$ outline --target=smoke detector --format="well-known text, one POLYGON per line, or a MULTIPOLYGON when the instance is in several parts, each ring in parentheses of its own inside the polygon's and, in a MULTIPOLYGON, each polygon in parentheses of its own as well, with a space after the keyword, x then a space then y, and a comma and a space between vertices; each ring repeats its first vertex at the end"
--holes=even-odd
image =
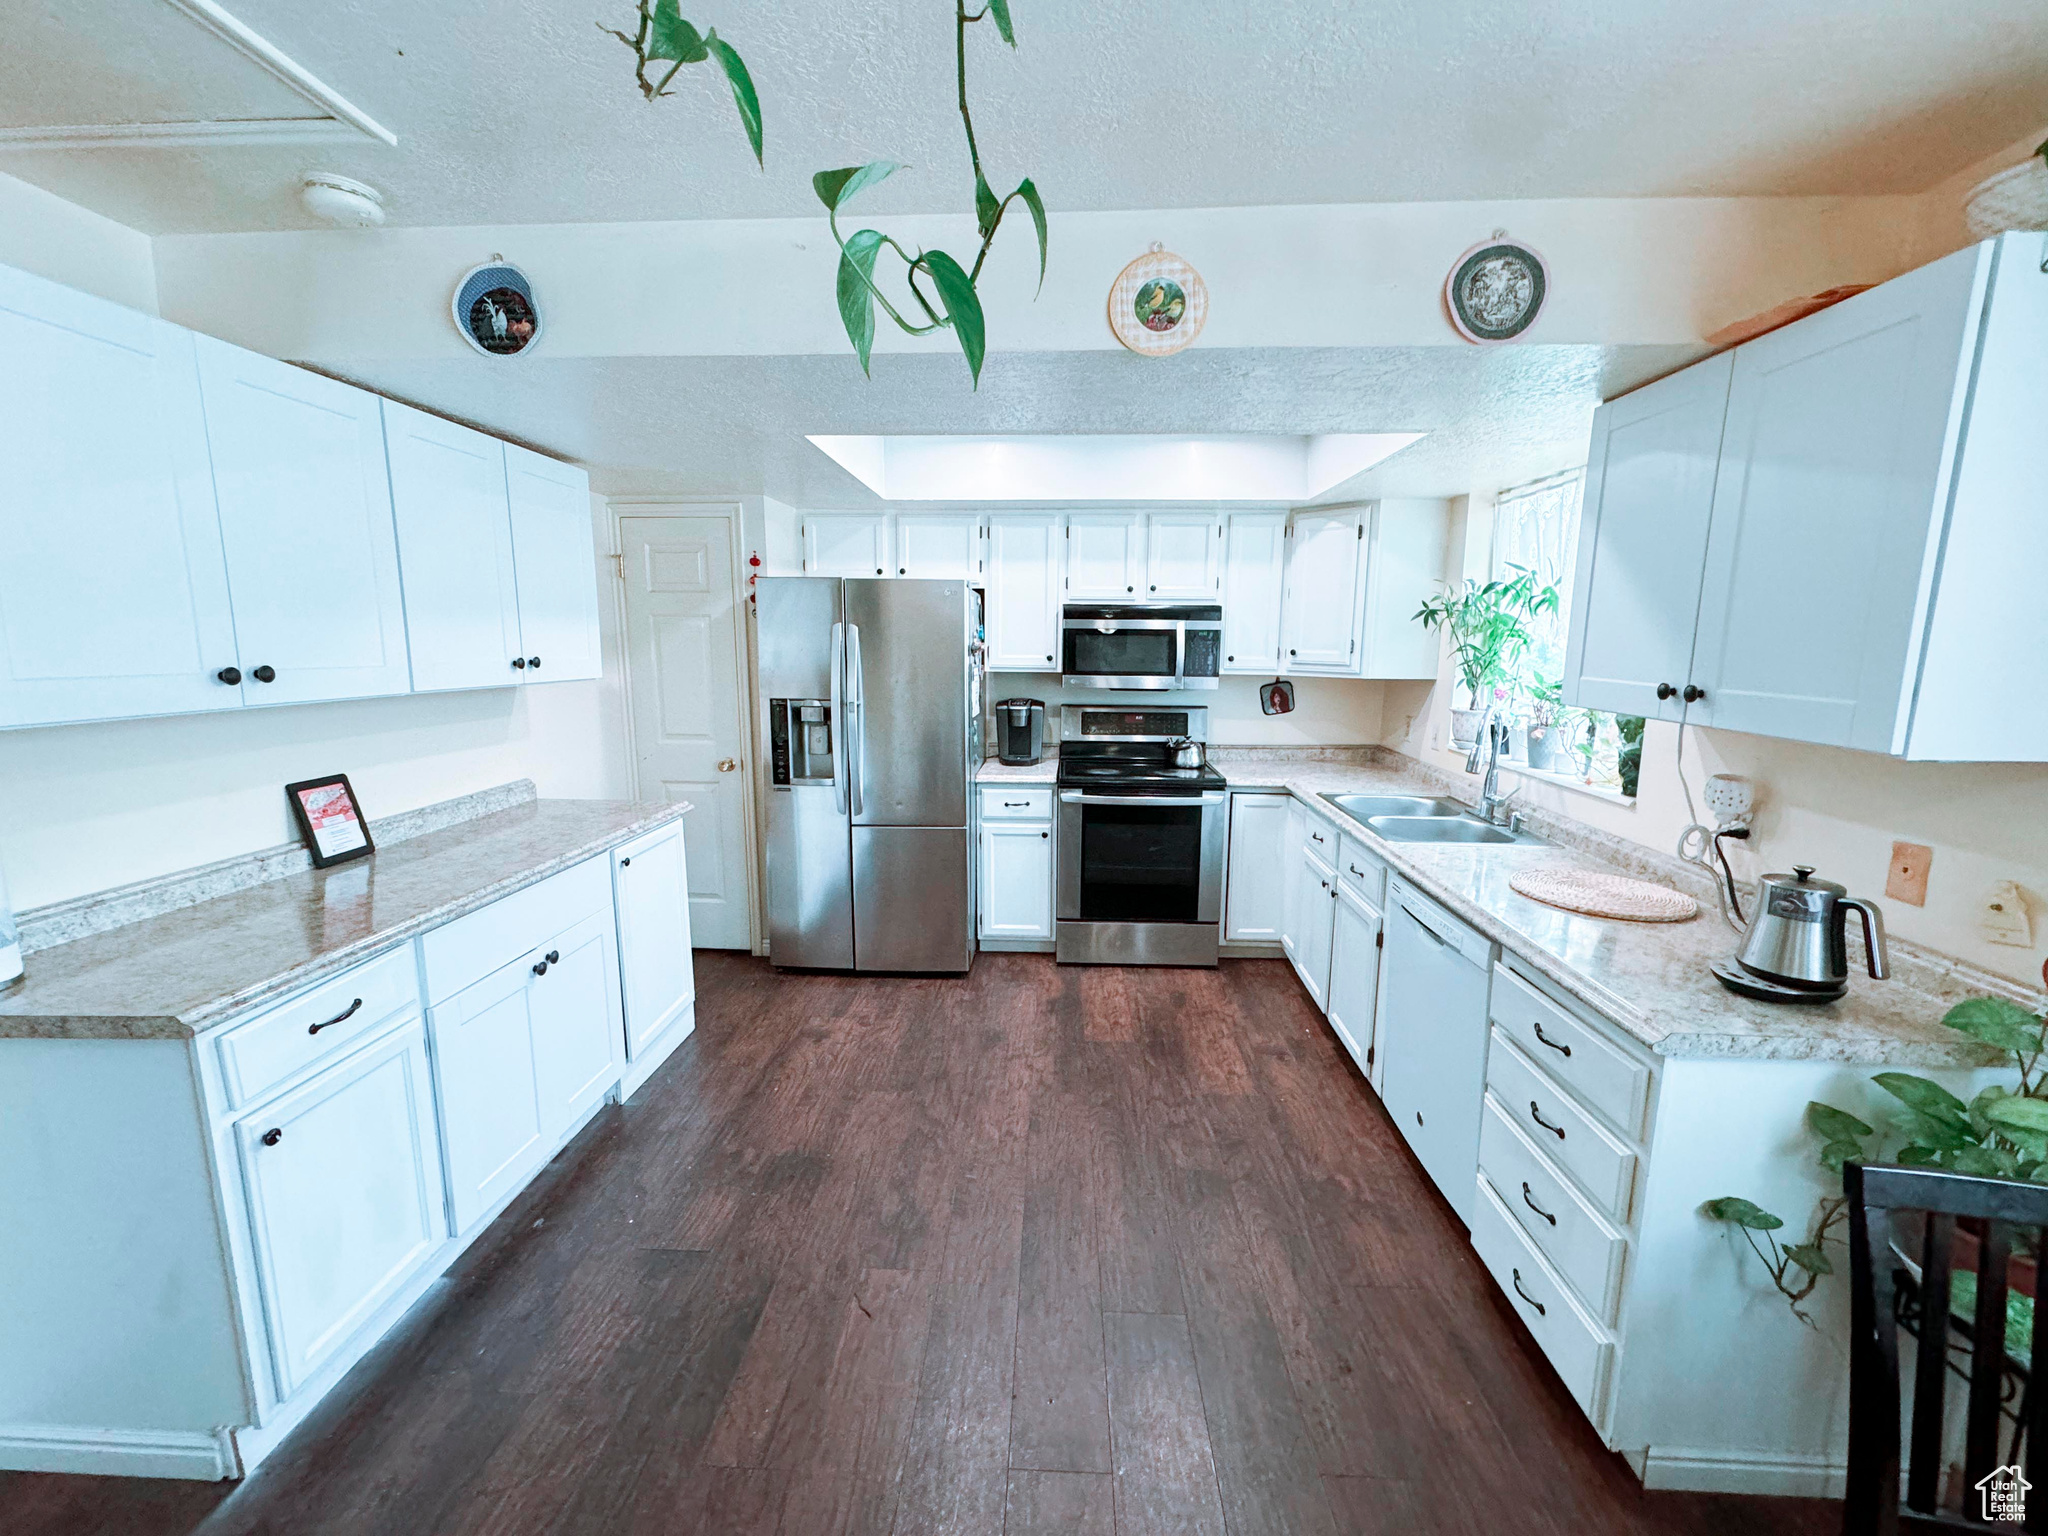
POLYGON ((301 190, 301 200, 308 212, 324 222, 343 228, 371 228, 381 226, 385 217, 381 194, 366 184, 342 175, 322 172, 309 174, 304 178, 301 190))

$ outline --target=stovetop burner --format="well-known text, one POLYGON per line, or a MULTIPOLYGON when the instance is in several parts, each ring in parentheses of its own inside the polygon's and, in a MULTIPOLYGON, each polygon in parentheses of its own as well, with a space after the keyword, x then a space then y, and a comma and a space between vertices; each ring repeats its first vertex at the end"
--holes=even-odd
POLYGON ((1108 787, 1133 790, 1192 791, 1220 790, 1227 787, 1227 780, 1214 767, 1178 768, 1155 758, 1150 760, 1126 755, 1091 760, 1070 751, 1062 754, 1056 781, 1066 787, 1108 787))

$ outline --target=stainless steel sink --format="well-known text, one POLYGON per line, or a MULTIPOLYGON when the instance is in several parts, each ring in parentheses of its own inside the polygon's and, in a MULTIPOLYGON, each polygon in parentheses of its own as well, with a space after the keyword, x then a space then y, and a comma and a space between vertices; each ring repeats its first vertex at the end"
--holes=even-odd
POLYGON ((1452 816, 1422 815, 1384 815, 1367 818, 1365 823, 1370 829, 1389 841, 1488 844, 1504 844, 1528 841, 1528 837, 1463 814, 1452 816))
POLYGON ((1355 819, 1364 822, 1376 817, 1423 818, 1448 818, 1465 815, 1467 808, 1455 800, 1446 798, 1396 795, 1335 794, 1324 792, 1321 797, 1355 819))

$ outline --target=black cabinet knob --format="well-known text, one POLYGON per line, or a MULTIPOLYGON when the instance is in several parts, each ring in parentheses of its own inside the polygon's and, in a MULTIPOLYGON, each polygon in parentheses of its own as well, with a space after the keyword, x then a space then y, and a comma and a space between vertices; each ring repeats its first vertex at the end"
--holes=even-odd
POLYGON ((532 974, 537 977, 544 976, 549 968, 549 962, 545 958, 531 966, 532 974))
POLYGON ((1234 655, 1231 655, 1226 658, 1227 662, 1234 663, 1235 659, 1234 655))
POLYGON ((260 665, 253 670, 252 676, 259 682, 266 683, 274 682, 276 676, 275 669, 268 665, 260 665))
POLYGON ((529 669, 538 670, 541 665, 541 658, 536 655, 527 658, 527 665, 529 669))
POLYGON ((1148 589, 1149 591, 1156 592, 1157 589, 1156 584, 1151 584, 1148 589))
POLYGON ((877 568, 875 573, 877 576, 881 576, 885 574, 884 568, 877 568))
POLYGON ((260 1141, 265 1146, 275 1146, 282 1140, 282 1129, 273 1127, 261 1136, 260 1141))
POLYGON ((1126 590, 1128 594, 1129 593, 1134 591, 1134 587, 1131 586, 1127 586, 1126 590))
POLYGON ((218 682, 230 686, 238 686, 243 680, 243 675, 239 668, 234 666, 229 666, 221 669, 215 674, 218 682))
POLYGON ((1656 687, 1656 697, 1661 701, 1668 700, 1676 694, 1677 690, 1674 686, 1668 683, 1659 683, 1656 687))
POLYGON ((1049 653, 1045 658, 1047 662, 1052 662, 1054 658, 1049 653))
POLYGON ((1687 703, 1697 702, 1705 698, 1706 694, 1705 690, 1689 683, 1683 688, 1682 697, 1683 701, 1687 703))
POLYGON ((1049 832, 1041 832, 1041 839, 1049 839, 1049 832))
POLYGON ((625 857, 620 860, 621 867, 625 867, 630 865, 631 861, 631 857, 625 857))
POLYGON ((511 667, 516 670, 524 670, 527 664, 523 657, 513 657, 510 663, 511 667))
POLYGON ((550 950, 545 957, 546 962, 550 964, 558 963, 560 958, 559 950, 550 950))
POLYGON ((907 568, 899 568, 899 576, 907 575, 907 568))
POLYGON ((1294 649, 1290 648, 1289 653, 1290 657, 1296 656, 1298 652, 1294 649))

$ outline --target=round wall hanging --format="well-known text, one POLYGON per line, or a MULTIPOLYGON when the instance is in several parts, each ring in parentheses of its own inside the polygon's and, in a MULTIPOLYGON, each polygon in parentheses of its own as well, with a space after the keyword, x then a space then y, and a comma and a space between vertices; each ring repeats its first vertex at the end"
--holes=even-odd
POLYGON ((1196 339, 1205 324, 1208 301, 1204 280, 1187 261, 1154 243, 1148 252, 1129 263, 1114 280, 1108 299, 1108 320, 1117 339, 1130 350, 1148 356, 1166 356, 1184 349, 1196 339))
POLYGON ((1468 249, 1454 265, 1444 285, 1444 305, 1450 321, 1466 340, 1481 344, 1505 342, 1521 336, 1535 323, 1545 302, 1549 283, 1544 259, 1529 247, 1509 239, 1504 230, 1496 230, 1492 238, 1468 249))
POLYGON ((490 356, 516 356, 529 350, 541 337, 542 321, 531 284, 521 270, 496 257, 470 270, 459 282, 452 300, 452 315, 457 328, 476 350, 490 356))

